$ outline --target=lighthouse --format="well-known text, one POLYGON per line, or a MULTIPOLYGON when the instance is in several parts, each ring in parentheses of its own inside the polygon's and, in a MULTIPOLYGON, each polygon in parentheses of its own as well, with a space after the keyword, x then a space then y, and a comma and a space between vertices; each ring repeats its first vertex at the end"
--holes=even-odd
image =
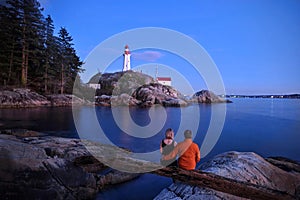
POLYGON ((127 71, 130 70, 130 55, 131 57, 128 45, 127 46, 126 44, 125 49, 123 56, 124 57, 123 64, 123 71, 127 71))

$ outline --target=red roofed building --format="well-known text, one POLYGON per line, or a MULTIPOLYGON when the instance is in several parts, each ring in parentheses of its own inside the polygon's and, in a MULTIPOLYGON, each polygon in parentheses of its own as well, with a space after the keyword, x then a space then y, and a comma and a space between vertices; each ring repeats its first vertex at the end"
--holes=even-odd
POLYGON ((161 85, 166 85, 171 86, 171 77, 157 77, 157 79, 156 79, 158 83, 163 84, 161 85))

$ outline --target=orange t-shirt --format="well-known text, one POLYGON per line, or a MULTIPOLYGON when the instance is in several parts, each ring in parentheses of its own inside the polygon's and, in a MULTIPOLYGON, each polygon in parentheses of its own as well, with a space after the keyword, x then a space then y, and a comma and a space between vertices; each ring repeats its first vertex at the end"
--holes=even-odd
POLYGON ((171 153, 165 156, 164 157, 165 160, 168 160, 173 158, 177 156, 175 155, 179 155, 178 163, 180 168, 187 170, 194 170, 196 166, 196 163, 200 161, 200 151, 198 145, 191 140, 193 139, 186 139, 182 142, 178 143, 178 144, 171 153))

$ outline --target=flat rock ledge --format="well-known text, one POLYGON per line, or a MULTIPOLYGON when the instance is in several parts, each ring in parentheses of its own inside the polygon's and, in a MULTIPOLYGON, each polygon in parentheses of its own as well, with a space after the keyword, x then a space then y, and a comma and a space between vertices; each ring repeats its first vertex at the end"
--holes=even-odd
MULTIPOLYGON (((196 184, 189 184, 177 181, 162 191, 155 198, 155 200, 163 200, 199 199, 231 199, 269 199, 267 195, 274 195, 274 199, 300 199, 300 182, 299 163, 284 159, 275 160, 277 158, 272 158, 270 162, 256 154, 252 152, 236 152, 228 152, 218 155, 211 160, 200 165, 199 178, 200 176, 199 186, 197 183, 192 177, 180 178, 186 180, 186 182, 192 182, 196 184), (208 184, 203 178, 212 177, 210 174, 217 176, 214 183, 212 178, 208 184), (216 188, 220 188, 220 191, 212 189, 208 187, 203 187, 203 185, 210 185, 216 188), (242 186, 243 191, 233 186, 242 186), (228 183, 228 179, 233 181, 231 186, 230 180, 228 183), (223 189, 222 183, 226 183, 223 189), (249 197, 248 195, 244 192, 249 192, 249 197), (232 195, 234 194, 241 194, 239 195, 232 195), (224 182, 222 179, 224 176, 224 182)), ((189 175, 197 175, 197 169, 189 175)))
MULTIPOLYGON (((139 174, 121 172, 110 168, 93 157, 85 147, 81 140, 48 136, 32 131, 28 131, 23 134, 8 135, 4 134, 0 134, 0 197, 6 199, 94 199, 97 193, 103 189, 110 186, 131 180, 139 176, 139 174)), ((100 156, 111 158, 110 152, 112 152, 112 147, 105 145, 91 143, 90 145, 95 145, 95 149, 99 150, 100 156)), ((7 131, 4 133, 14 133, 14 131, 7 131)))

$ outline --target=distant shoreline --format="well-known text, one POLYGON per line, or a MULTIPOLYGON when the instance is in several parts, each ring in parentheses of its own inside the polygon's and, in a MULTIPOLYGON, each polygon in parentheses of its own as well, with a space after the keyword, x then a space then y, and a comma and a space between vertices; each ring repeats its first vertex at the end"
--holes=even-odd
POLYGON ((229 98, 269 98, 273 99, 271 98, 280 99, 300 99, 300 94, 290 94, 286 95, 224 95, 224 97, 229 98))

